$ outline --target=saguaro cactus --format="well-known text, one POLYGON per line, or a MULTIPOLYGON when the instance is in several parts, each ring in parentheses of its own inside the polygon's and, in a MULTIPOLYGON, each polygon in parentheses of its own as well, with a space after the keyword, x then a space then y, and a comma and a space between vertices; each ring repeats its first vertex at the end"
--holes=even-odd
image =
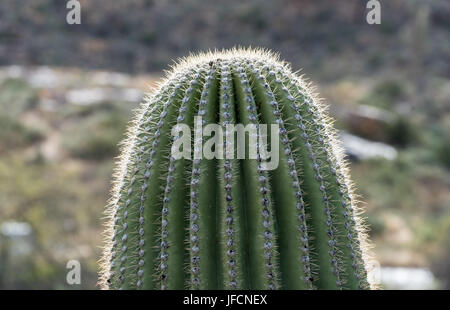
MULTIPOLYGON (((130 289, 369 289, 365 266, 366 255, 363 228, 357 214, 350 182, 329 120, 324 114, 322 107, 302 78, 291 72, 290 67, 267 51, 235 49, 189 57, 181 61, 142 106, 129 130, 118 165, 112 197, 107 211, 110 219, 106 231, 107 240, 104 252, 100 282, 103 288, 130 289), (279 165, 272 170, 262 169, 262 157, 258 150, 257 157, 240 159, 225 156, 212 158, 174 158, 171 147, 181 136, 172 134, 173 126, 183 123, 193 128, 195 116, 202 116, 202 125, 214 123, 224 126, 231 124, 278 124, 279 140, 269 140, 270 149, 278 151, 279 165)), ((216 150, 225 149, 230 140, 225 137, 215 146, 216 150)), ((194 153, 199 150, 195 143, 205 144, 206 139, 193 136, 194 153)), ((247 143, 246 152, 252 146, 247 143)))

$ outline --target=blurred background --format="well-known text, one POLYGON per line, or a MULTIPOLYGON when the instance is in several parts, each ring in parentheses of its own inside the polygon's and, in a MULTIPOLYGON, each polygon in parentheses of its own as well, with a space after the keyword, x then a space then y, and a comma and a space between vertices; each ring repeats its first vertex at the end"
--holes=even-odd
POLYGON ((0 5, 0 289, 96 289, 98 259, 100 255, 103 210, 108 197, 113 161, 127 123, 146 90, 162 77, 162 73, 174 59, 196 51, 240 45, 266 47, 275 51, 314 82, 334 117, 351 164, 351 171, 363 203, 376 258, 381 267, 378 276, 384 289, 450 289, 450 2, 446 0, 423 1, 401 0, 381 1, 381 25, 368 25, 366 0, 335 1, 331 0, 224 0, 212 1, 190 0, 81 0, 81 25, 68 25, 66 0, 1 0, 0 5), (81 262, 81 285, 66 284, 66 262, 74 259, 81 262))

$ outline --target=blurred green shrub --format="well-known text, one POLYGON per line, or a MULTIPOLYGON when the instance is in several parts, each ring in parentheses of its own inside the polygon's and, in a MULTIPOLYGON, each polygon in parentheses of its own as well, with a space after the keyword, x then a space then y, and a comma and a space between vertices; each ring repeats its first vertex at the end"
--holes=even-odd
POLYGON ((441 133, 439 138, 440 138, 435 148, 435 152, 438 160, 448 169, 450 169, 450 133, 441 133))
POLYGON ((0 115, 12 117, 17 117, 23 112, 29 108, 33 107, 38 101, 37 93, 26 81, 19 79, 8 78, 0 84, 0 115))
POLYGON ((412 124, 410 119, 404 116, 400 115, 395 118, 395 120, 386 128, 387 132, 388 142, 396 146, 405 147, 414 143, 417 139, 417 134, 415 126, 412 124))
POLYGON ((381 210, 388 210, 403 211, 415 209, 416 199, 414 191, 413 174, 413 165, 415 164, 401 153, 398 158, 392 161, 380 158, 368 160, 353 167, 352 172, 356 184, 358 184, 358 189, 366 200, 370 202, 374 208, 381 210))
POLYGON ((4 115, 0 115, 0 153, 1 153, 19 148, 30 145, 43 139, 44 138, 44 134, 38 130, 29 128, 25 126, 18 121, 10 117, 4 115))
POLYGON ((376 94, 390 100, 397 100, 404 96, 405 92, 404 88, 403 87, 399 81, 395 80, 384 80, 386 81, 382 81, 378 84, 376 86, 373 91, 376 94))
POLYGON ((377 83, 369 94, 369 95, 362 99, 360 103, 374 106, 387 109, 392 109, 393 105, 400 100, 404 98, 406 94, 406 90, 404 85, 400 81, 396 80, 383 80, 377 83))
POLYGON ((448 142, 450 140, 446 140, 448 141, 446 142, 442 144, 438 147, 437 152, 438 157, 443 164, 449 169, 450 169, 450 143, 448 142))
POLYGON ((64 139, 63 144, 72 156, 85 159, 99 160, 115 156, 118 152, 118 143, 122 140, 124 131, 129 118, 127 114, 122 113, 116 109, 109 111, 103 111, 95 113, 78 123, 76 127, 69 130, 64 134, 64 139))
POLYGON ((430 129, 429 129, 423 134, 421 138, 421 142, 430 154, 430 158, 434 161, 435 164, 440 165, 450 170, 450 132, 446 132, 446 130, 444 126, 441 127, 439 124, 433 124, 430 129))

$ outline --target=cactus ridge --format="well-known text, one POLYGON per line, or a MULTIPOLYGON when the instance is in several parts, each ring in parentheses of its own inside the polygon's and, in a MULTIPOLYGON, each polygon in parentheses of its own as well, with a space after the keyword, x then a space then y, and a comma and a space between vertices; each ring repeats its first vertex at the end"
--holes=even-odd
MULTIPOLYGON (((131 289, 365 289, 372 287, 367 279, 366 263, 369 259, 364 226, 361 221, 348 171, 329 118, 308 84, 275 56, 267 51, 248 49, 235 49, 228 51, 206 53, 181 60, 141 106, 129 128, 116 169, 111 198, 106 212, 109 219, 105 232, 106 243, 101 263, 100 284, 102 288, 131 289), (280 141, 267 137, 255 137, 256 159, 241 159, 224 155, 239 153, 234 138, 236 133, 226 126, 235 124, 255 124, 258 133, 261 124, 278 124, 280 141), (171 152, 183 136, 179 134, 172 136, 173 126, 186 124, 195 131, 190 133, 190 148, 182 151, 192 151, 193 159, 175 158, 171 152), (274 170, 264 170, 263 138, 273 149, 279 148, 279 164, 274 170), (206 129, 208 124, 220 124, 225 132, 223 137, 216 132, 211 140, 196 134, 195 130, 206 129), (215 158, 202 157, 202 149, 214 140, 215 158)), ((248 142, 245 146, 245 155, 250 153, 248 142)), ((244 135, 250 141, 250 132, 244 135)))

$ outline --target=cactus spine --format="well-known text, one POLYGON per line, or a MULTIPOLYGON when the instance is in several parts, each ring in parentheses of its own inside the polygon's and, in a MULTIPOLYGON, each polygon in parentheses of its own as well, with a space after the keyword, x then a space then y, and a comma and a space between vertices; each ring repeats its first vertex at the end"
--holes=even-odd
MULTIPOLYGON (((123 145, 122 155, 117 168, 112 198, 107 211, 110 219, 106 229, 107 241, 103 255, 100 282, 103 288, 130 289, 370 289, 365 269, 366 243, 352 193, 352 188, 329 119, 324 115, 322 107, 303 80, 291 71, 288 65, 266 51, 235 49, 190 57, 180 62, 168 77, 141 107, 123 145), (193 135, 194 160, 171 156, 171 146, 182 137, 170 135, 175 124, 186 124, 192 128, 201 128, 214 122, 225 127, 230 124, 278 124, 280 143, 270 145, 279 149, 279 165, 274 171, 262 169, 262 154, 258 150, 256 159, 236 159, 220 156, 211 159, 194 157, 206 140, 193 135), (194 126, 195 116, 202 116, 202 123, 194 126)), ((216 155, 230 147, 227 135, 217 140, 216 155)))

